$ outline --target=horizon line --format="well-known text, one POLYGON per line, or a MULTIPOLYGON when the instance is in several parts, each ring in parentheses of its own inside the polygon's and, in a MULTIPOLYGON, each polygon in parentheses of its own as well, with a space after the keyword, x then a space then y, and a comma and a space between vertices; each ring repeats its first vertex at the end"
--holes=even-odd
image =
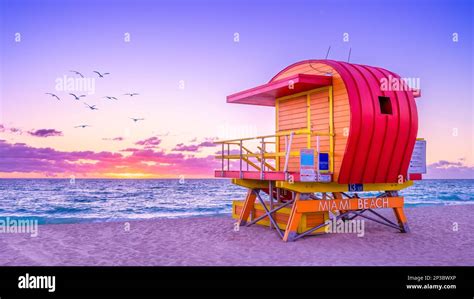
MULTIPOLYGON (((79 178, 74 178, 74 180, 178 180, 182 179, 189 180, 214 179, 218 180, 223 179, 229 179, 231 178, 211 177, 195 177, 185 178, 187 177, 181 178, 180 177, 174 178, 169 178, 171 177, 165 178, 106 178, 102 177, 100 178, 94 177, 86 178, 83 177, 79 178)), ((17 178, 13 177, 0 177, 0 180, 4 179, 7 180, 21 179, 28 180, 46 179, 65 180, 70 180, 73 178, 67 177, 60 178, 50 177, 38 177, 34 178, 22 177, 17 178)), ((474 178, 425 178, 427 179, 418 180, 416 181, 433 180, 474 180, 474 178)))

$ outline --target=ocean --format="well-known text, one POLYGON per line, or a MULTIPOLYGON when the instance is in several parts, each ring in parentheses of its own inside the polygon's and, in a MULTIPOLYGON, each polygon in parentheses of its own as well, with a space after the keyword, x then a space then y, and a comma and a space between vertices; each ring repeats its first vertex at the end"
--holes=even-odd
MULTIPOLYGON (((115 221, 160 218, 172 218, 229 214, 231 210, 232 200, 245 198, 246 189, 231 184, 229 180, 221 179, 186 179, 181 181, 169 179, 152 179, 148 180, 140 179, 77 179, 73 181, 66 179, 0 179, 0 217, 36 219, 41 224, 115 221)), ((474 180, 419 180, 411 187, 401 192, 407 206, 420 206, 474 204, 473 186, 474 180)))

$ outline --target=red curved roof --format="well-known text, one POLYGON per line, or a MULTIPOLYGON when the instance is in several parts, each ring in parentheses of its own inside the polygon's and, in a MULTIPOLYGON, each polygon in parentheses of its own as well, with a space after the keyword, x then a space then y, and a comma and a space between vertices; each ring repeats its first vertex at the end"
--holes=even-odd
POLYGON ((409 164, 416 139, 418 126, 418 117, 413 92, 404 87, 402 91, 390 91, 382 90, 380 80, 385 77, 388 81, 390 77, 400 79, 399 75, 381 68, 330 60, 306 60, 291 65, 281 71, 270 80, 271 82, 285 71, 298 65, 310 63, 318 63, 325 64, 333 68, 341 77, 346 87, 349 99, 351 119, 348 138, 338 180, 340 184, 367 183, 380 183, 397 182, 400 174, 406 179, 409 164), (392 114, 390 115, 380 113, 378 96, 390 97, 392 108, 392 114))

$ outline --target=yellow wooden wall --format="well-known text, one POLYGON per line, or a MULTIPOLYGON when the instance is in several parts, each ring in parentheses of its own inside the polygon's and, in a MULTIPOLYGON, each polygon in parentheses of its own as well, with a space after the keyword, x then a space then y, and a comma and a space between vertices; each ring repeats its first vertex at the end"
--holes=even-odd
MULTIPOLYGON (((331 73, 333 81, 334 133, 334 180, 337 180, 344 153, 349 131, 350 115, 348 95, 343 81, 338 73, 329 66, 321 63, 305 63, 293 67, 278 75, 274 80, 279 80, 297 74, 308 74, 325 75, 331 73)), ((295 98, 280 101, 277 118, 276 131, 289 130, 307 128, 307 120, 305 111, 307 107, 306 95, 295 98)), ((311 119, 311 126, 313 131, 318 131, 329 132, 329 97, 328 90, 322 90, 311 95, 310 103, 311 119)), ((307 148, 307 144, 306 137, 301 136, 294 139, 292 151, 298 151, 302 148, 307 148)), ((325 152, 329 152, 329 137, 320 137, 320 151, 325 152)), ((290 158, 289 171, 299 171, 299 158, 290 158)), ((285 152, 284 137, 280 137, 279 151, 285 152)), ((316 137, 311 138, 311 148, 316 149, 316 137)), ((284 164, 284 158, 280 158, 280 166, 279 170, 283 170, 284 164)))

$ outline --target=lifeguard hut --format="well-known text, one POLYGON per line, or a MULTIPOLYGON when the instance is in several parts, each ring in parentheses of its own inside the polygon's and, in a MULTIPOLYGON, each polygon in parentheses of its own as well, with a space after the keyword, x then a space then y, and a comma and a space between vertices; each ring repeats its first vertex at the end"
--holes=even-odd
POLYGON ((382 68, 330 60, 307 60, 290 65, 278 73, 266 84, 227 96, 227 103, 234 103, 275 107, 275 133, 270 135, 221 141, 221 151, 217 157, 221 162, 221 169, 215 171, 215 177, 232 179, 232 183, 248 188, 246 199, 233 201, 233 217, 237 219, 238 226, 249 226, 253 224, 269 225, 285 241, 293 241, 308 235, 324 233, 330 217, 334 220, 349 220, 360 217, 394 228, 404 233, 410 232, 404 212, 404 199, 397 192, 411 186, 414 180, 421 179, 426 167, 424 163, 425 141, 417 138, 418 120, 415 98, 420 96, 420 91, 411 89, 397 74, 382 68), (394 210, 395 222, 375 211, 381 208, 389 208, 394 210), (411 158, 416 144, 416 157, 411 158))

